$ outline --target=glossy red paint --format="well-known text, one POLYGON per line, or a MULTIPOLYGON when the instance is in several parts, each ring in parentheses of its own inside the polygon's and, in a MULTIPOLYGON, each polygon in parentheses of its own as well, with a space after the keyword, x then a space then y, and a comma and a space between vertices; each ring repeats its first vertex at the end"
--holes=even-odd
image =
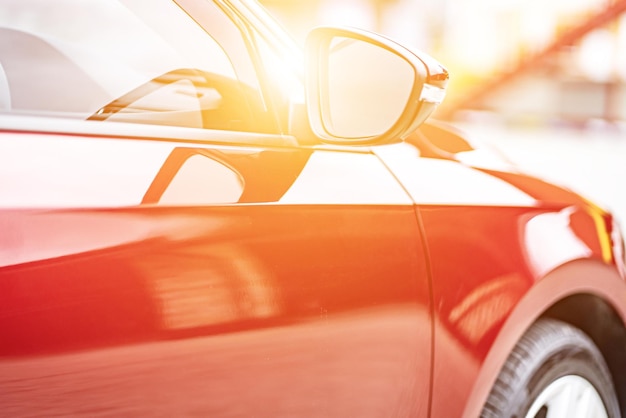
MULTIPOLYGON (((566 210, 556 211, 534 208, 479 208, 426 207, 419 209, 424 221, 432 269, 433 285, 433 300, 436 308, 434 379, 433 386, 433 416, 462 416, 467 398, 489 352, 500 348, 492 343, 501 332, 503 325, 523 298, 529 293, 537 281, 559 266, 581 259, 593 259, 602 264, 601 252, 593 250, 598 248, 598 236, 578 236, 569 225, 573 217, 566 210)), ((535 318, 543 312, 538 309, 534 312, 535 318)))
POLYGON ((611 223, 610 216, 576 194, 524 174, 464 166, 449 170, 453 162, 436 158, 426 163, 406 156, 411 153, 407 144, 377 151, 380 156, 405 186, 417 205, 429 258, 435 320, 432 401, 431 416, 477 416, 480 411, 504 361, 524 331, 542 314, 559 301, 576 294, 601 294, 618 313, 622 320, 626 318, 623 301, 626 296, 626 287, 615 266, 621 262, 611 257, 610 240, 606 231, 611 223), (500 180, 520 193, 514 193, 495 180, 500 180), (470 184, 469 194, 466 187, 458 194, 458 186, 470 184), (552 288, 554 277, 559 277, 558 288, 552 288), (585 277, 583 272, 594 271, 593 275, 585 277))
MULTIPOLYGON (((94 208, 88 195, 68 208, 46 208, 43 200, 60 196, 25 187, 12 197, 44 208, 2 209, 4 232, 1 256, 0 361, 3 409, 12 414, 85 414, 84 405, 118 414, 182 413, 288 415, 340 415, 355 411, 375 415, 393 407, 401 415, 428 416, 428 400, 432 389, 432 416, 459 416, 473 404, 485 402, 475 382, 494 380, 499 365, 524 329, 517 320, 512 331, 506 326, 524 305, 528 323, 573 288, 561 279, 561 290, 535 306, 533 294, 550 273, 579 260, 591 260, 617 275, 603 255, 603 240, 591 212, 597 210, 575 195, 527 177, 497 172, 482 172, 519 189, 529 206, 495 206, 492 199, 513 197, 482 190, 488 205, 442 205, 456 196, 429 183, 428 201, 418 202, 423 183, 405 181, 406 190, 419 204, 380 204, 380 195, 400 202, 402 193, 390 197, 387 183, 376 177, 360 195, 356 183, 378 171, 372 154, 267 147, 240 149, 160 143, 157 153, 151 141, 82 138, 100 146, 100 160, 111 163, 132 152, 152 152, 162 169, 144 158, 142 164, 153 169, 153 182, 127 181, 117 197, 109 188, 115 206, 123 199, 144 204, 94 208), (191 154, 221 161, 244 177, 245 188, 238 202, 199 207, 161 205, 158 199, 191 154), (337 167, 353 170, 362 162, 363 172, 337 183, 337 167), (345 204, 345 192, 363 203, 345 204), (544 195, 556 196, 551 203, 541 203, 544 195), (509 332, 506 342, 493 343, 509 332), (328 182, 337 188, 329 195, 328 182)), ((69 157, 76 140, 38 135, 39 144, 69 151, 53 157, 64 178, 84 165, 69 157)), ((421 158, 390 160, 393 145, 377 151, 392 173, 403 181, 405 165, 438 167, 438 161, 421 158)), ((93 179, 116 166, 120 163, 94 167, 93 179)), ((47 175, 49 183, 38 186, 61 190, 62 183, 47 175)), ((586 281, 587 286, 601 293, 605 285, 586 281)), ((17 134, 4 134, 2 144, 10 144, 17 134)), ((443 174, 455 162, 441 164, 443 174)), ((63 202, 51 199, 48 204, 56 207, 63 202)), ((613 289, 624 291, 621 280, 613 289)))
MULTIPOLYGON (((116 415, 160 413, 281 416, 345 415, 349 410, 375 414, 395 407, 402 415, 427 416, 431 350, 430 300, 424 253, 419 241, 418 223, 412 205, 334 204, 320 190, 294 194, 297 176, 315 167, 333 167, 344 158, 355 158, 354 154, 289 150, 268 148, 245 152, 218 147, 185 148, 172 144, 173 154, 199 154, 223 161, 243 176, 245 189, 239 202, 208 207, 166 206, 151 198, 155 190, 168 188, 162 173, 180 168, 179 158, 168 157, 145 194, 132 200, 155 202, 119 208, 5 209, 0 213, 10 232, 5 235, 0 272, 0 368, 3 410, 14 416, 36 413, 70 415, 85 413, 84 406, 116 415), (279 201, 291 187, 291 204, 279 201), (307 196, 308 204, 294 202, 298 196, 307 196)), ((151 144, 85 138, 101 145, 101 159, 114 163, 126 151, 151 144)), ((74 144, 63 139, 40 137, 42 145, 52 141, 57 147, 71 149, 74 144)), ((70 174, 74 168, 68 153, 53 157, 70 174)), ((337 173, 318 170, 314 176, 319 182, 337 173)), ((359 154, 366 166, 377 161, 371 154, 359 154)), ((344 176, 345 194, 358 189, 344 176)), ((368 192, 374 202, 380 193, 370 184, 368 192)), ((11 142, 15 135, 4 135, 3 143, 11 142)), ((13 198, 31 199, 27 192, 13 198)), ((317 187, 307 181, 298 187, 317 187)), ((46 187, 63 187, 51 181, 46 187)), ((119 192, 130 197, 128 187, 119 192)))
MULTIPOLYGON (((52 40, 66 32, 53 23, 48 37, 11 26, 12 20, 0 13, 8 37, 0 38, 0 114, 0 412, 8 416, 349 416, 476 417, 480 412, 505 360, 526 329, 543 314, 569 322, 588 333, 606 358, 619 396, 626 402, 626 363, 620 347, 625 346, 626 291, 622 244, 612 216, 574 193, 523 174, 509 164, 477 151, 461 134, 440 124, 426 124, 404 141, 382 146, 373 138, 323 143, 300 113, 304 106, 285 91, 288 79, 274 80, 263 61, 278 59, 290 48, 279 30, 256 4, 238 0, 200 1, 150 2, 148 19, 138 26, 144 4, 136 1, 117 9, 123 17, 109 34, 105 14, 81 29, 98 29, 72 47, 52 40), (139 67, 133 54, 88 60, 82 41, 118 39, 120 25, 141 35, 125 38, 128 43, 150 39, 156 43, 132 45, 145 53, 139 67), (162 16, 168 16, 166 32, 154 37, 162 16), (45 69, 55 70, 45 76, 32 76, 45 69), (170 47, 187 58, 170 56, 170 47), (13 40, 31 48, 13 48, 13 40), (160 68, 146 70, 148 60, 160 68)), ((93 9, 76 0, 74 12, 93 17, 93 9)), ((89 52, 118 53, 125 48, 95 48, 89 43, 89 52)), ((391 41, 371 42, 402 55, 391 41)), ((400 131, 412 118, 407 113, 397 120, 400 131)), ((365 45, 374 36, 358 32, 365 45)))

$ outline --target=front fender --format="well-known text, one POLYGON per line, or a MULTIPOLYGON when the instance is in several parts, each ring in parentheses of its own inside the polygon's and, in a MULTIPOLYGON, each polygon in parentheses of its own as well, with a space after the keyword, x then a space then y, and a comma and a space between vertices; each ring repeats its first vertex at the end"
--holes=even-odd
POLYGON ((603 300, 615 311, 622 323, 626 322, 626 284, 615 268, 596 260, 582 259, 569 262, 555 269, 533 285, 518 302, 504 323, 492 344, 483 362, 475 380, 463 413, 463 417, 475 417, 479 415, 502 366, 517 342, 528 328, 545 312, 560 301, 570 296, 577 295, 593 295, 603 300))

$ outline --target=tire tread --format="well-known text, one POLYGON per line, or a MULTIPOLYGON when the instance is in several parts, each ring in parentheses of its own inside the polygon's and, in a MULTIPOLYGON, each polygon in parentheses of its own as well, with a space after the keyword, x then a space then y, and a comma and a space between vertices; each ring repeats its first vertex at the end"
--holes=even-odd
MULTIPOLYGON (((481 418, 501 418, 518 417, 511 409, 515 399, 519 398, 521 394, 528 396, 528 390, 539 371, 566 356, 587 356, 599 370, 604 384, 613 391, 613 386, 609 371, 601 354, 591 339, 585 333, 571 325, 555 319, 545 318, 538 321, 530 327, 513 349, 502 368, 481 413, 481 418)), ((619 417, 619 412, 610 414, 611 417, 619 417)))

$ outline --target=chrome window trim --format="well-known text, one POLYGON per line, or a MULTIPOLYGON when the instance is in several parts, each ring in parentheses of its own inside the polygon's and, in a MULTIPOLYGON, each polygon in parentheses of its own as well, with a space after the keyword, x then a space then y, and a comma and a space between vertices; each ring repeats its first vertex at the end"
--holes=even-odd
POLYGON ((80 136, 91 136, 130 139, 140 139, 209 144, 244 145, 279 147, 294 147, 298 145, 294 137, 278 134, 267 134, 233 131, 228 131, 197 128, 117 122, 100 122, 69 119, 54 117, 27 116, 11 114, 0 114, 0 138, 11 132, 40 133, 80 136))

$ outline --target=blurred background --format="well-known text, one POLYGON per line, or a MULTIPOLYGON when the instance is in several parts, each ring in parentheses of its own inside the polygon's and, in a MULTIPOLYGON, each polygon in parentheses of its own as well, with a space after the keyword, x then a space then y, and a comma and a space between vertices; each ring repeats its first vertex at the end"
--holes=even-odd
POLYGON ((449 121, 467 132, 471 139, 495 147, 526 170, 582 193, 614 212, 626 225, 626 149, 626 0, 260 0, 302 46, 311 27, 319 25, 350 25, 379 32, 406 45, 427 52, 446 66, 451 74, 446 100, 432 117, 449 121))

